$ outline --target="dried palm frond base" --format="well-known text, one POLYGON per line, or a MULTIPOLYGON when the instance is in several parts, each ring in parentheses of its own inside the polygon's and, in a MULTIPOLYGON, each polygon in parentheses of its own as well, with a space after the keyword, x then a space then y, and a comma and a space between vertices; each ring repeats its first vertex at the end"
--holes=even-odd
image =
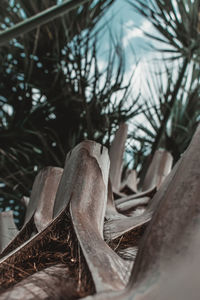
MULTIPOLYGON (((58 221, 49 226, 42 237, 38 239, 29 247, 24 251, 20 250, 17 255, 13 255, 13 258, 3 261, 0 265, 0 291, 1 293, 27 277, 46 268, 60 264, 65 265, 69 272, 68 280, 74 284, 74 285, 68 293, 72 294, 73 299, 79 298, 95 292, 93 281, 82 253, 72 226, 70 216, 68 212, 63 212, 59 217, 58 221)), ((62 290, 62 281, 59 286, 62 290)))
POLYGON ((144 233, 147 227, 147 224, 142 225, 142 226, 132 230, 121 236, 113 240, 107 241, 108 245, 121 257, 124 259, 131 260, 135 260, 135 255, 129 255, 130 248, 135 249, 135 252, 137 252, 137 248, 140 240, 144 233))
POLYGON ((0 255, 0 259, 4 257, 8 254, 14 250, 18 247, 22 245, 25 241, 29 240, 33 234, 33 233, 37 232, 37 229, 35 225, 32 217, 30 221, 30 222, 27 223, 25 227, 21 229, 17 235, 11 242, 2 252, 0 255))
MULTIPOLYGON (((76 299, 96 293, 93 281, 75 234, 71 221, 70 215, 68 209, 60 215, 58 220, 48 227, 44 234, 31 245, 28 249, 28 251, 20 251, 9 260, 9 262, 5 261, 0 264, 0 292, 7 294, 12 286, 16 285, 21 281, 25 279, 29 276, 36 273, 38 274, 47 268, 58 265, 66 266, 67 274, 67 281, 66 276, 59 280, 59 285, 60 295, 67 295, 69 299, 76 299), (66 283, 70 282, 70 286, 66 283)), ((128 260, 133 260, 135 256, 128 254, 131 253, 128 249, 135 249, 135 254, 136 256, 138 243, 146 228, 146 225, 145 225, 137 229, 129 232, 121 237, 111 241, 108 241, 108 245, 121 257, 128 260)), ((37 287, 40 287, 40 280, 35 279, 37 287)), ((26 281, 24 281, 22 286, 26 286, 26 281)))

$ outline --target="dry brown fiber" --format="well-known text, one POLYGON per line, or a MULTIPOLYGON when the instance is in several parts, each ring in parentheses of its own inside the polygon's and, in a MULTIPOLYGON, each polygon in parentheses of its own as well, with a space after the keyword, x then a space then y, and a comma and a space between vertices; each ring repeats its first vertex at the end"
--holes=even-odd
POLYGON ((169 299, 180 300, 198 300, 200 296, 200 288, 198 283, 200 264, 199 250, 200 242, 200 154, 200 126, 198 127, 190 145, 177 164, 172 169, 172 156, 166 151, 160 149, 156 152, 148 169, 141 190, 138 189, 138 179, 135 170, 129 170, 121 182, 123 158, 128 127, 123 123, 119 128, 109 152, 106 148, 92 141, 84 141, 75 147, 66 157, 64 169, 48 167, 40 171, 35 180, 29 201, 25 198, 27 206, 26 216, 23 228, 18 232, 14 224, 12 214, 6 212, 0 214, 0 299, 80 299, 161 300, 169 299))

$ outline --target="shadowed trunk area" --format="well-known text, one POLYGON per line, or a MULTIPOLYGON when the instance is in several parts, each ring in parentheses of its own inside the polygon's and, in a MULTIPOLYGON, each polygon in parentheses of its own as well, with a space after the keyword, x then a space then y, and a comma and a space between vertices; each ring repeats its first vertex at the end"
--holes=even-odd
POLYGON ((117 132, 109 156, 107 149, 96 142, 87 140, 80 143, 67 154, 64 169, 49 167, 40 171, 34 181, 30 199, 27 203, 27 207, 24 225, 20 231, 12 235, 13 226, 12 212, 7 215, 1 214, 1 228, 0 243, 1 247, 0 272, 0 299, 103 299, 145 299, 166 299, 168 286, 172 299, 186 299, 188 289, 194 286, 195 291, 200 291, 195 281, 189 277, 193 269, 196 273, 196 267, 188 267, 190 259, 192 266, 199 262, 198 248, 199 242, 199 224, 200 162, 199 158, 200 148, 200 126, 197 130, 189 147, 172 169, 172 156, 166 151, 157 150, 154 155, 147 171, 143 187, 138 186, 137 173, 133 170, 127 171, 125 179, 121 177, 122 160, 125 142, 123 131, 128 129, 124 125, 117 132), (175 281, 184 285, 186 290, 185 294, 179 289, 175 291, 170 278, 172 273, 175 281), (179 268, 181 263, 181 270, 188 271, 187 276, 182 276, 179 268), (115 158, 121 160, 115 166, 115 158), (116 180, 110 178, 117 178, 113 189, 112 183, 116 180), (116 140, 122 146, 116 147, 116 140), (4 239, 4 234, 8 234, 8 238, 4 239), (118 176, 113 177, 116 171, 118 176))

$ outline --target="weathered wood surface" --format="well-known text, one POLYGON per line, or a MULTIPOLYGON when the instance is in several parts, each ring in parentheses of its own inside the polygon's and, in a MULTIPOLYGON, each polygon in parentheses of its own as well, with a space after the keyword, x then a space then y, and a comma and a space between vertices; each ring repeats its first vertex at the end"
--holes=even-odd
POLYGON ((30 199, 30 197, 24 196, 21 198, 21 202, 27 209, 30 199))
POLYGON ((34 221, 38 232, 42 230, 53 218, 53 210, 55 198, 58 186, 62 175, 63 169, 54 167, 47 167, 40 171, 35 180, 33 186, 25 218, 25 225, 34 215, 34 221))
MULTIPOLYGON (((127 287, 120 293, 111 293, 106 295, 106 299, 125 300, 138 300, 169 299, 169 294, 171 299, 181 300, 186 300, 190 299, 197 300, 200 294, 200 287, 195 277, 199 272, 200 256, 199 252, 200 240, 200 203, 199 199, 200 191, 200 126, 199 126, 188 149, 184 154, 170 179, 167 183, 167 189, 158 205, 151 221, 139 246, 139 251, 132 271, 131 278, 127 287), (175 283, 179 284, 178 289, 175 283)), ((103 294, 92 297, 86 299, 105 299, 105 294, 103 294)))
POLYGON ((126 142, 128 126, 124 123, 121 123, 118 130, 117 131, 114 139, 111 145, 110 152, 109 150, 110 162, 110 177, 113 189, 114 192, 118 192, 120 191, 121 183, 121 179, 123 163, 123 158, 125 147, 125 142, 126 142))
MULTIPOLYGON (((150 199, 148 201, 147 206, 143 212, 142 210, 138 213, 133 211, 132 215, 131 215, 124 220, 120 219, 112 220, 105 222, 104 229, 104 236, 106 240, 112 240, 134 229, 136 229, 144 225, 145 224, 149 223, 153 214, 159 205, 159 204, 167 191, 169 185, 173 179, 173 177, 182 159, 180 159, 173 169, 168 175, 165 179, 161 186, 154 196, 150 199)), ((126 198, 130 199, 127 201, 123 200, 121 203, 120 198, 114 202, 116 203, 120 202, 118 205, 127 204, 132 201, 137 201, 137 205, 142 198, 137 199, 136 198, 137 194, 132 196, 135 199, 131 200, 133 198, 129 197, 126 198)), ((154 193, 155 189, 156 188, 152 188, 152 190, 149 190, 148 194, 154 193)))
MULTIPOLYGON (((34 222, 39 233, 42 230, 52 221, 53 217, 53 211, 55 199, 59 183, 63 172, 63 168, 53 167, 48 167, 42 171, 41 178, 39 183, 37 186, 37 190, 36 194, 33 198, 33 201, 37 203, 37 206, 34 215, 34 222)), ((32 199, 30 199, 31 203, 32 199)))
POLYGON ((155 186, 156 186, 158 190, 160 186, 164 180, 170 172, 172 167, 173 159, 172 155, 167 151, 163 150, 157 150, 154 155, 151 163, 148 169, 143 182, 142 189, 144 191, 148 190, 154 187, 155 186))
MULTIPOLYGON (((97 143, 90 141, 84 141, 72 150, 66 158, 64 171, 61 180, 52 182, 47 175, 42 175, 47 179, 43 185, 36 184, 37 191, 32 199, 36 197, 37 207, 30 201, 25 224, 36 224, 34 236, 0 260, 0 271, 6 272, 4 268, 28 261, 29 254, 35 249, 39 249, 41 244, 48 246, 48 238, 53 230, 59 230, 60 220, 64 220, 67 216, 68 223, 72 225, 83 255, 93 279, 97 294, 86 299, 137 300, 173 299, 178 300, 197 300, 200 294, 199 277, 200 256, 199 252, 200 242, 200 203, 199 199, 200 189, 200 125, 190 146, 168 176, 172 161, 170 156, 162 151, 158 153, 147 173, 145 181, 146 186, 144 191, 114 201, 111 184, 108 184, 109 168, 109 157, 106 149, 97 143), (149 223, 139 246, 139 251, 136 257, 138 247, 130 247, 126 249, 117 249, 125 233, 149 223), (105 243, 104 238, 108 241, 118 238, 114 243, 115 252, 105 243), (49 194, 52 195, 51 188, 56 191, 50 200, 50 206, 48 208, 49 194), (129 282, 126 287, 130 274, 130 268, 134 264, 129 282), (130 217, 122 214, 130 210, 130 217), (44 194, 48 196, 43 200, 44 194), (104 223, 105 216, 108 220, 104 223), (182 287, 177 289, 177 284, 182 287)), ((66 281, 71 280, 69 276, 69 269, 61 270, 59 266, 54 266, 54 271, 41 271, 24 280, 5 293, 0 295, 0 299, 19 299, 23 298, 30 299, 61 299, 63 295, 73 294, 75 285, 70 283, 67 287, 66 281), (53 282, 54 273, 58 272, 59 281, 53 282)), ((59 171, 57 175, 61 177, 62 172, 59 171)), ((128 192, 135 193, 130 188, 128 192)), ((116 192, 120 196, 120 189, 116 192)))
POLYGON ((70 271, 65 264, 56 265, 45 269, 34 274, 23 280, 19 283, 5 292, 0 295, 0 300, 14 300, 18 299, 35 300, 40 299, 44 300, 51 299, 62 299, 63 294, 66 294, 68 298, 65 299, 71 298, 77 298, 76 285, 75 280, 71 277, 70 271))
POLYGON ((23 227, 14 238, 10 242, 4 250, 1 257, 2 257, 20 246, 31 237, 31 236, 44 229, 53 218, 53 210, 55 198, 58 186, 63 170, 64 169, 53 167, 47 167, 40 171, 36 177, 33 186, 25 217, 25 221, 23 227))
MULTIPOLYGON (((80 144, 67 157, 65 165, 65 169, 58 189, 57 206, 55 210, 55 218, 47 227, 0 260, 0 269, 8 265, 15 265, 16 259, 20 264, 20 258, 24 262, 28 257, 32 250, 39 247, 40 243, 44 243, 43 238, 46 240, 52 229, 55 225, 61 215, 64 214, 70 200, 71 202, 71 216, 72 222, 86 260, 94 280, 97 291, 104 291, 110 289, 119 289, 124 287, 128 280, 130 272, 131 263, 123 260, 114 251, 113 252, 103 240, 103 227, 107 198, 107 190, 109 163, 109 158, 106 149, 96 143, 87 141, 80 144)), ((33 209, 30 208, 27 219, 33 209)))
POLYGON ((72 222, 76 234, 85 258, 93 279, 95 286, 97 292, 105 291, 111 289, 115 290, 123 288, 128 279, 130 270, 126 261, 123 261, 115 252, 110 249, 103 239, 103 226, 107 200, 107 192, 109 165, 109 159, 107 149, 96 143, 91 141, 85 141, 80 144, 72 151, 68 162, 65 166, 66 170, 70 170, 70 175, 71 179, 68 179, 71 183, 68 189, 68 194, 70 198, 70 210, 72 222))
POLYGON ((18 231, 18 230, 14 222, 13 215, 13 211, 10 210, 10 211, 0 213, 0 253, 2 253, 2 252, 6 247, 14 238, 17 235, 18 231))
POLYGON ((119 219, 108 221, 105 222, 104 229, 104 238, 107 240, 111 240, 115 239, 128 232, 134 229, 136 229, 146 224, 151 220, 152 214, 153 212, 149 211, 151 210, 146 210, 145 212, 140 215, 136 215, 128 217, 124 219, 119 219))
POLYGON ((139 198, 135 199, 120 203, 121 204, 116 205, 117 208, 119 212, 125 212, 129 210, 132 210, 139 206, 147 205, 149 202, 150 201, 150 197, 141 197, 143 198, 139 198))
POLYGON ((134 246, 136 247, 130 247, 122 249, 121 249, 118 251, 117 252, 118 256, 119 254, 120 256, 121 257, 128 260, 133 261, 134 264, 136 257, 136 256, 138 252, 138 247, 134 246))
POLYGON ((135 194, 128 196, 122 197, 118 199, 115 200, 115 202, 116 206, 117 206, 122 203, 132 200, 136 200, 140 198, 149 197, 151 198, 152 197, 155 195, 157 188, 156 190, 156 186, 154 186, 148 190, 141 192, 139 192, 135 194))
POLYGON ((150 271, 152 277, 155 272, 165 273, 165 269, 164 265, 168 263, 171 257, 178 258, 177 256, 181 256, 186 251, 190 244, 190 240, 194 229, 199 228, 200 206, 199 196, 200 194, 200 125, 188 149, 183 155, 174 175, 168 186, 167 190, 163 196, 148 228, 143 239, 143 243, 140 248, 138 257, 129 286, 132 286, 133 283, 141 281, 145 279, 150 271))
POLYGON ((51 221, 49 225, 40 232, 36 234, 23 243, 20 244, 20 245, 10 252, 2 257, 1 256, 0 263, 0 274, 2 269, 6 266, 14 266, 16 260, 19 264, 20 260, 23 263, 28 257, 29 253, 32 253, 32 249, 39 248, 40 243, 42 243, 47 240, 48 236, 48 235, 54 227, 58 223, 64 212, 63 212, 57 216, 53 221, 51 221))
POLYGON ((127 217, 117 211, 115 203, 113 194, 112 187, 110 180, 108 182, 108 192, 107 201, 105 217, 107 221, 108 220, 119 219, 125 218, 127 217))
POLYGON ((126 192, 126 194, 133 194, 138 192, 137 187, 137 174, 135 170, 128 170, 127 175, 124 181, 122 181, 120 191, 122 192, 126 192))

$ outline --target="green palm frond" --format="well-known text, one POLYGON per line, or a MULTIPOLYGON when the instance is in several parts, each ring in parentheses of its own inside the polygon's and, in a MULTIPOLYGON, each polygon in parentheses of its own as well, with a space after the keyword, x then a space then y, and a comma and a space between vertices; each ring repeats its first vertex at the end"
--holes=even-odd
POLYGON ((187 58, 188 60, 192 59, 198 61, 200 58, 200 48, 199 46, 200 42, 199 21, 198 14, 200 5, 198 0, 191 1, 189 0, 179 0, 175 1, 171 0, 166 1, 158 0, 140 0, 136 1, 129 1, 129 2, 135 10, 150 21, 156 30, 158 34, 154 35, 146 32, 145 34, 153 40, 156 40, 161 43, 165 46, 158 50, 169 54, 178 54, 177 57, 187 58))
POLYGON ((170 109, 170 114, 161 139, 160 140, 159 146, 167 150, 172 153, 175 161, 179 159, 180 155, 184 152, 188 145, 200 119, 200 97, 199 72, 197 72, 197 67, 195 63, 192 68, 190 67, 184 77, 181 85, 178 91, 173 107, 171 109, 169 106, 172 94, 179 78, 175 71, 166 70, 165 76, 161 76, 161 72, 156 71, 150 75, 149 80, 147 77, 147 95, 150 95, 142 100, 143 108, 141 115, 141 121, 133 122, 134 128, 130 137, 132 137, 132 145, 133 157, 137 157, 137 148, 138 152, 142 147, 149 150, 144 152, 144 157, 140 156, 141 161, 139 165, 142 166, 142 161, 144 162, 146 156, 152 154, 152 149, 155 149, 155 143, 157 147, 157 138, 164 119, 165 114, 167 109, 170 109), (137 147, 135 145, 136 142, 137 147))
MULTIPOLYGON (((20 198, 24 195, 29 195, 34 177, 38 170, 48 165, 63 166, 66 153, 79 142, 84 139, 90 138, 108 146, 111 138, 118 124, 138 114, 142 108, 138 104, 138 95, 129 101, 131 87, 131 81, 125 80, 124 56, 118 45, 111 45, 104 67, 100 68, 98 59, 99 39, 100 32, 94 26, 103 12, 114 1, 91 1, 84 5, 80 10, 76 10, 37 29, 13 41, 0 49, 1 61, 2 66, 0 72, 1 81, 0 86, 0 104, 3 108, 2 121, 0 127, 0 149, 1 153, 0 162, 1 171, 0 178, 0 184, 2 184, 0 199, 0 208, 10 207, 10 201, 13 201, 12 207, 16 212, 21 212, 20 198), (70 28, 71 32, 66 33, 66 28, 70 28)), ((44 9, 48 2, 34 1, 35 2, 19 1, 24 3, 23 9, 27 11, 27 16, 44 9)), ((53 4, 54 0, 48 3, 53 4)))
MULTIPOLYGON (((196 66, 196 75, 193 70, 193 74, 197 79, 200 63, 200 48, 199 15, 200 5, 199 0, 189 1, 191 0, 181 0, 175 1, 171 0, 167 1, 157 0, 151 0, 147 1, 141 0, 137 1, 129 1, 129 2, 137 12, 150 21, 156 30, 157 35, 153 35, 146 32, 145 34, 153 40, 155 40, 162 44, 165 47, 161 47, 157 50, 168 55, 164 57, 168 60, 170 59, 173 61, 179 59, 181 66, 179 69, 179 74, 175 84, 172 88, 168 89, 168 96, 166 91, 168 102, 165 106, 165 113, 161 112, 162 118, 160 121, 160 127, 157 132, 152 148, 152 155, 161 144, 172 112, 177 104, 178 95, 187 80, 183 81, 193 62, 196 66)), ((155 107, 153 111, 157 111, 155 107)), ((168 83, 169 81, 169 75, 168 77, 168 83)), ((198 85, 197 83, 195 89, 198 85)))
MULTIPOLYGON (((5 31, 0 33, 0 45, 5 43, 10 40, 28 32, 53 20, 70 11, 79 7, 83 4, 89 0, 79 0, 75 2, 74 1, 66 0, 68 1, 63 1, 60 5, 56 5, 52 7, 48 8, 40 13, 37 13, 37 10, 35 16, 30 17, 6 30, 5 31)), ((32 5, 32 8, 34 8, 34 5, 32 5)))

